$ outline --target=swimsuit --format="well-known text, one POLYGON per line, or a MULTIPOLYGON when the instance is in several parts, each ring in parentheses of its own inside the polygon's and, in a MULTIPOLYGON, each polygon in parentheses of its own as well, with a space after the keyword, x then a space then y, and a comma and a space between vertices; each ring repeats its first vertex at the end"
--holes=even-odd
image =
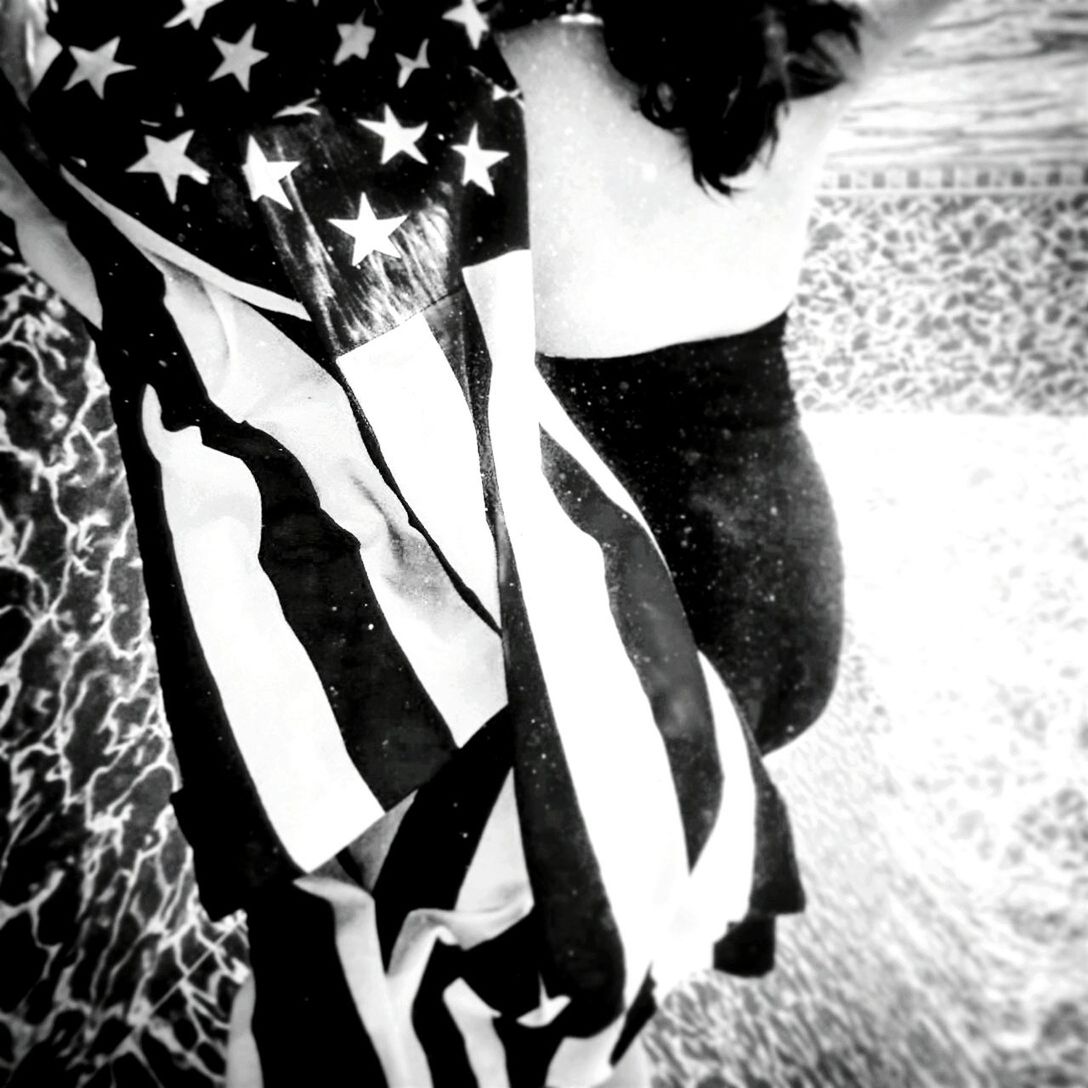
POLYGON ((676 345, 618 358, 572 360, 538 355, 538 366, 555 395, 638 503, 665 555, 698 644, 721 672, 763 751, 781 746, 815 721, 829 698, 835 677, 842 635, 842 566, 834 516, 823 478, 800 426, 783 349, 786 314, 763 326, 738 335, 676 345))

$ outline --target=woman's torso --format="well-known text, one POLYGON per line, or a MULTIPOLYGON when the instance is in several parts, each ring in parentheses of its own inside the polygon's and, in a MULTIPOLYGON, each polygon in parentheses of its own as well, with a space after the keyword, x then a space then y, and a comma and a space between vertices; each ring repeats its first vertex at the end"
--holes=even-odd
POLYGON ((794 103, 782 121, 776 151, 736 180, 737 192, 730 198, 699 187, 695 181, 682 139, 649 123, 635 107, 635 89, 612 69, 598 25, 551 20, 502 34, 501 49, 525 97, 538 342, 545 354, 573 357, 605 357, 642 352, 668 344, 734 334, 760 326, 785 310, 794 294, 805 244, 805 231, 827 135, 851 95, 852 85, 794 103))

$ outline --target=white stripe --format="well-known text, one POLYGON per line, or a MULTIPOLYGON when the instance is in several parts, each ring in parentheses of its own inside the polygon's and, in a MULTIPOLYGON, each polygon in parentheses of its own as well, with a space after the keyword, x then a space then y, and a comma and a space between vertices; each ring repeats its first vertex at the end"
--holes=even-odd
POLYGON ((571 419, 538 370, 534 366, 533 389, 543 429, 573 457, 577 460, 610 500, 644 529, 657 549, 657 543, 639 507, 597 452, 571 419))
POLYGON ((166 260, 244 301, 263 309, 281 313, 309 321, 309 315, 301 303, 272 291, 237 279, 195 256, 152 230, 135 218, 105 200, 62 167, 60 173, 84 198, 107 217, 120 232, 141 248, 166 260))
MULTIPOLYGON (((343 971, 356 1008, 378 1055, 390 1088, 428 1088, 432 1082, 426 1057, 412 1024, 412 1009, 436 942, 468 949, 500 935, 526 916, 531 905, 522 894, 509 895, 500 889, 490 905, 461 910, 418 909, 408 913, 396 941, 388 969, 383 967, 377 932, 373 897, 357 885, 325 875, 314 874, 297 880, 298 887, 331 903, 336 918, 336 943, 343 971)), ((503 800, 495 808, 508 810, 499 820, 509 819, 509 803, 503 800)), ((483 1088, 493 1088, 495 1081, 481 1080, 483 1088)))
POLYGON ((654 962, 653 975, 662 992, 667 992, 694 973, 712 966, 713 945, 724 935, 728 923, 741 920, 748 911, 754 878, 757 802, 749 751, 735 710, 723 682, 707 659, 699 655, 710 698, 719 757, 724 770, 723 798, 719 814, 689 881, 685 899, 654 962))
POLYGON ((409 525, 402 504, 385 483, 366 450, 347 397, 336 381, 260 314, 233 297, 164 265, 167 287, 166 304, 185 339, 211 398, 232 418, 247 422, 271 435, 296 457, 313 485, 323 510, 359 540, 361 558, 381 611, 424 689, 429 694, 459 746, 507 704, 501 638, 464 603, 423 536, 409 525))
POLYGON ((401 965, 401 972, 394 978, 385 974, 377 931, 375 904, 371 895, 356 885, 326 876, 311 875, 296 881, 297 887, 332 904, 335 921, 335 942, 345 980, 360 1018, 378 1057, 389 1088, 431 1088, 433 1083, 427 1058, 413 1027, 411 1018, 413 1003, 437 934, 434 929, 428 931, 401 965))
POLYGON ((171 433, 161 423, 161 404, 149 387, 141 410, 146 442, 161 466, 163 499, 181 583, 196 632, 243 759, 274 830, 293 859, 302 869, 312 869, 334 855, 381 815, 382 809, 352 764, 314 667, 283 617, 278 598, 257 560, 261 534, 261 502, 255 482, 240 461, 205 447, 195 426, 171 433))
POLYGON ((518 920, 530 912, 533 902, 523 847, 512 771, 507 776, 478 841, 470 864, 461 885, 456 903, 457 911, 479 911, 516 903, 520 904, 518 920))
POLYGON ((420 315, 338 358, 338 364, 378 438, 382 453, 405 498, 455 570, 495 618, 499 615, 495 548, 486 518, 474 422, 465 397, 449 363, 424 317, 420 315))
POLYGON ((480 1088, 510 1088, 507 1070, 505 1049, 495 1029, 494 1021, 498 1014, 479 997, 463 979, 457 979, 444 990, 443 1000, 461 1035, 470 1067, 480 1088))
POLYGON ((527 252, 516 252, 462 271, 483 329, 493 366, 489 403, 489 422, 501 499, 532 632, 577 797, 628 960, 626 999, 632 1002, 652 957, 654 941, 673 915, 688 873, 682 822, 665 748, 648 701, 612 619, 600 546, 571 523, 544 478, 541 466, 539 422, 532 409, 535 362, 530 258, 527 252))

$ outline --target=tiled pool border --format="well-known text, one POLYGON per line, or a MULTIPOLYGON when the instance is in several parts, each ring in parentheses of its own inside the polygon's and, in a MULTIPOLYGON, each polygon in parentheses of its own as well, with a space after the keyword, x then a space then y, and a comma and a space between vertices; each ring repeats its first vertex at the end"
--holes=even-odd
POLYGON ((987 163, 969 164, 942 164, 896 167, 875 166, 871 167, 841 166, 832 161, 822 172, 820 192, 841 194, 936 193, 1007 192, 1011 194, 1042 191, 1088 191, 1088 163, 1060 163, 1019 166, 987 163))

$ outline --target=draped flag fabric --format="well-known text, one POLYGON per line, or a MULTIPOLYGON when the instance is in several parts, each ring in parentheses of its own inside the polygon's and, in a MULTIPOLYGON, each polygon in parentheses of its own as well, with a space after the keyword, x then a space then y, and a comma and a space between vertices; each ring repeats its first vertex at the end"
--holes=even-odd
POLYGON ((632 501, 547 391, 536 372, 521 97, 472 0, 182 0, 25 2, 8 6, 4 53, 9 79, 0 138, 9 178, 31 193, 14 216, 23 257, 70 295, 96 325, 136 516, 164 697, 184 780, 175 809, 194 850, 203 900, 214 915, 245 906, 251 915, 257 999, 255 1032, 267 1084, 293 1083, 274 1059, 277 997, 289 1008, 311 979, 310 1044, 342 1050, 366 1085, 584 1086, 601 1082, 665 989, 696 968, 762 969, 773 916, 802 906, 784 812, 722 682, 697 651, 662 557, 632 501))

